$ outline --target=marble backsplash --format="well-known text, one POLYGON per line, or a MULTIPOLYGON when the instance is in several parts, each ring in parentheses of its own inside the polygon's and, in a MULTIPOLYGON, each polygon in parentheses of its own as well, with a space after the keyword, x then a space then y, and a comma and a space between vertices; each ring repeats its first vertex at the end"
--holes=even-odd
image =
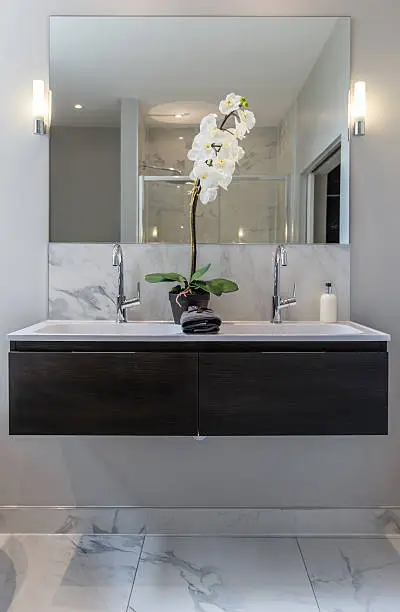
MULTIPOLYGON (((115 298, 117 291, 117 269, 111 265, 112 244, 70 244, 50 243, 49 248, 49 317, 53 319, 105 319, 111 320, 115 318, 115 298)), ((240 291, 219 298, 212 296, 211 304, 224 320, 269 320, 271 315, 273 255, 275 250, 275 245, 199 245, 199 266, 211 262, 212 266, 209 275, 230 278, 239 283, 240 291)), ((339 311, 339 320, 348 320, 350 316, 350 248, 345 245, 288 245, 288 266, 282 269, 281 287, 283 296, 290 295, 296 282, 297 306, 286 311, 285 316, 291 320, 319 320, 319 298, 326 281, 332 282, 338 297, 339 311)), ((144 275, 151 272, 167 272, 174 271, 185 273, 189 263, 189 247, 184 245, 125 244, 123 248, 125 268, 125 289, 127 297, 136 294, 136 282, 141 281, 142 306, 129 310, 129 316, 134 320, 172 320, 171 311, 167 296, 168 285, 152 285, 144 282, 144 275)))

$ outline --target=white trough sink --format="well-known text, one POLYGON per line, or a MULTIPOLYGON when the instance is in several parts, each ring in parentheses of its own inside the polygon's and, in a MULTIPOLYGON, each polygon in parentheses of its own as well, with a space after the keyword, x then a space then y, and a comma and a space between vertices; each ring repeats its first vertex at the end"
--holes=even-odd
POLYGON ((216 335, 198 334, 194 335, 184 334, 180 326, 167 322, 132 322, 119 324, 111 321, 60 321, 48 320, 9 334, 9 341, 20 341, 24 340, 37 341, 80 341, 133 341, 210 341, 214 342, 242 340, 259 341, 315 341, 319 340, 328 341, 381 341, 386 342, 390 340, 390 335, 350 322, 344 322, 328 324, 317 322, 287 322, 279 324, 273 324, 269 322, 227 322, 222 324, 220 333, 216 335))

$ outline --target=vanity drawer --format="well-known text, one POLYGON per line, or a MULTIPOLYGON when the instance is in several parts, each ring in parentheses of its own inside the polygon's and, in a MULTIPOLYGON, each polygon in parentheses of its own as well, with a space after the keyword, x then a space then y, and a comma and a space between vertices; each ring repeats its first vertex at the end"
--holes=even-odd
POLYGON ((201 435, 359 435, 387 434, 388 429, 387 366, 387 352, 283 352, 279 353, 250 353, 200 354, 199 361, 199 430, 201 435))
POLYGON ((194 353, 86 353, 10 352, 9 358, 10 400, 10 434, 85 435, 195 435, 197 431, 198 403, 198 355, 194 353))

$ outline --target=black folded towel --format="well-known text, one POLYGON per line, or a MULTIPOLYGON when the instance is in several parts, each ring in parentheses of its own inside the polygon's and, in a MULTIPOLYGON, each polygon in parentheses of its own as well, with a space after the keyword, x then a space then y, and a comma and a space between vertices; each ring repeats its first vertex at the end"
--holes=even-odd
POLYGON ((183 332, 189 334, 218 334, 222 320, 217 316, 213 310, 190 305, 189 310, 182 313, 181 320, 181 324, 183 332))

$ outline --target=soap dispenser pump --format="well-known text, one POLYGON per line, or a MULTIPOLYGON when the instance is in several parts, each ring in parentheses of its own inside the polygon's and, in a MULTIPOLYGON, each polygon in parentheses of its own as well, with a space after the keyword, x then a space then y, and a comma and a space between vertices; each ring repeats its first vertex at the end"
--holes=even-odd
POLYGON ((325 293, 322 294, 320 300, 320 321, 326 323, 332 323, 337 321, 337 298, 332 289, 332 282, 328 282, 324 284, 326 288, 325 293))

